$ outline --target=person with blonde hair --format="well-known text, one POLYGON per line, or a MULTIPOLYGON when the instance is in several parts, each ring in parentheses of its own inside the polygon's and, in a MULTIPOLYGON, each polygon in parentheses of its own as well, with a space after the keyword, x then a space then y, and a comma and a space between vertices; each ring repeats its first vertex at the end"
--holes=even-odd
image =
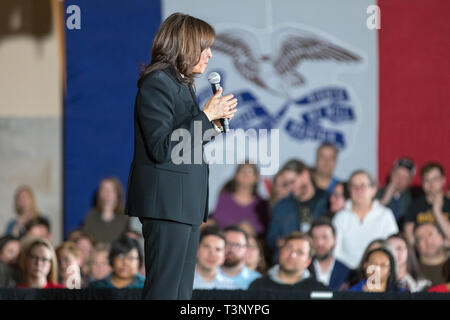
POLYGON ((8 234, 20 238, 25 235, 25 228, 27 223, 33 219, 37 218, 41 215, 37 207, 34 193, 31 187, 26 185, 22 185, 17 188, 15 192, 14 199, 14 209, 17 217, 11 220, 7 223, 6 234, 8 234))
POLYGON ((58 284, 58 265, 55 252, 51 244, 47 240, 34 238, 25 239, 25 241, 19 255, 19 266, 22 273, 23 282, 16 286, 20 288, 34 288, 45 289, 64 288, 64 286, 58 284))

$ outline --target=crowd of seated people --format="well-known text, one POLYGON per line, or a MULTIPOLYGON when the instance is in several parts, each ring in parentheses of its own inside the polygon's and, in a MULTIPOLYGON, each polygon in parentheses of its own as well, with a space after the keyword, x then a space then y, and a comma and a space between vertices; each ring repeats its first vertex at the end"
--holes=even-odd
MULTIPOLYGON (((448 292, 450 288, 450 202, 444 167, 436 162, 425 163, 419 171, 422 193, 410 186, 416 174, 415 162, 407 158, 398 158, 393 165, 386 184, 381 187, 367 170, 357 168, 345 179, 339 179, 335 174, 339 151, 335 146, 325 143, 317 149, 314 167, 310 167, 300 159, 292 159, 286 162, 273 177, 270 185, 265 185, 270 196, 267 200, 257 192, 260 182, 258 167, 248 162, 238 165, 233 176, 223 187, 207 221, 201 227, 193 289, 321 291, 379 292, 448 292)), ((142 288, 145 280, 142 234, 134 221, 124 214, 124 197, 123 186, 117 178, 109 177, 100 181, 94 206, 86 214, 83 224, 71 232, 63 243, 54 244, 49 220, 38 208, 32 188, 20 185, 14 196, 15 217, 8 222, 0 241, 0 287, 41 288, 142 288)))

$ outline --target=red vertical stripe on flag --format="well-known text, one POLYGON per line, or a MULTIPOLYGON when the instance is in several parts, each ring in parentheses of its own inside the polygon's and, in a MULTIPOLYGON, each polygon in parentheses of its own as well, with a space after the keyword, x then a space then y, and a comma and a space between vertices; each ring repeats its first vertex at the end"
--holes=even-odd
MULTIPOLYGON (((379 130, 378 171, 379 181, 383 184, 395 159, 401 156, 411 157, 416 163, 418 170, 426 161, 438 161, 446 171, 447 181, 450 180, 450 17, 450 0, 378 0, 381 11, 381 28, 378 33, 379 39, 379 130)), ((417 174, 413 184, 420 184, 420 178, 417 174)))

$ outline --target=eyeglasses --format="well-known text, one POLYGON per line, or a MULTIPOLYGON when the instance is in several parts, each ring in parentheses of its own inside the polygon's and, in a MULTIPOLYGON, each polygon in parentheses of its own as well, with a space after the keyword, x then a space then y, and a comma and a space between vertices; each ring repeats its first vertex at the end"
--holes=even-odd
POLYGON ((33 262, 37 262, 41 261, 45 263, 50 263, 51 261, 51 259, 45 257, 41 257, 34 255, 30 255, 27 257, 33 261, 33 262))
POLYGON ((129 261, 130 262, 132 262, 139 259, 140 258, 134 255, 127 255, 123 254, 119 254, 115 257, 122 260, 123 259, 125 259, 129 261))
POLYGON ((228 248, 234 249, 233 248, 239 249, 243 249, 247 247, 247 245, 238 243, 237 243, 228 242, 224 245, 228 248))

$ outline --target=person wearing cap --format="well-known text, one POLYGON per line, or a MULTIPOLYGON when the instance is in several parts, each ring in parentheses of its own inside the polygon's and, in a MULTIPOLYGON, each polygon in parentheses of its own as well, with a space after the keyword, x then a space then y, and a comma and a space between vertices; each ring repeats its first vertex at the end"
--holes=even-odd
POLYGON ((412 201, 411 193, 409 187, 412 180, 415 174, 415 167, 412 160, 405 158, 401 158, 395 161, 389 176, 388 184, 377 192, 376 198, 378 199, 382 205, 391 209, 400 228, 402 227, 405 214, 409 207, 412 201))

